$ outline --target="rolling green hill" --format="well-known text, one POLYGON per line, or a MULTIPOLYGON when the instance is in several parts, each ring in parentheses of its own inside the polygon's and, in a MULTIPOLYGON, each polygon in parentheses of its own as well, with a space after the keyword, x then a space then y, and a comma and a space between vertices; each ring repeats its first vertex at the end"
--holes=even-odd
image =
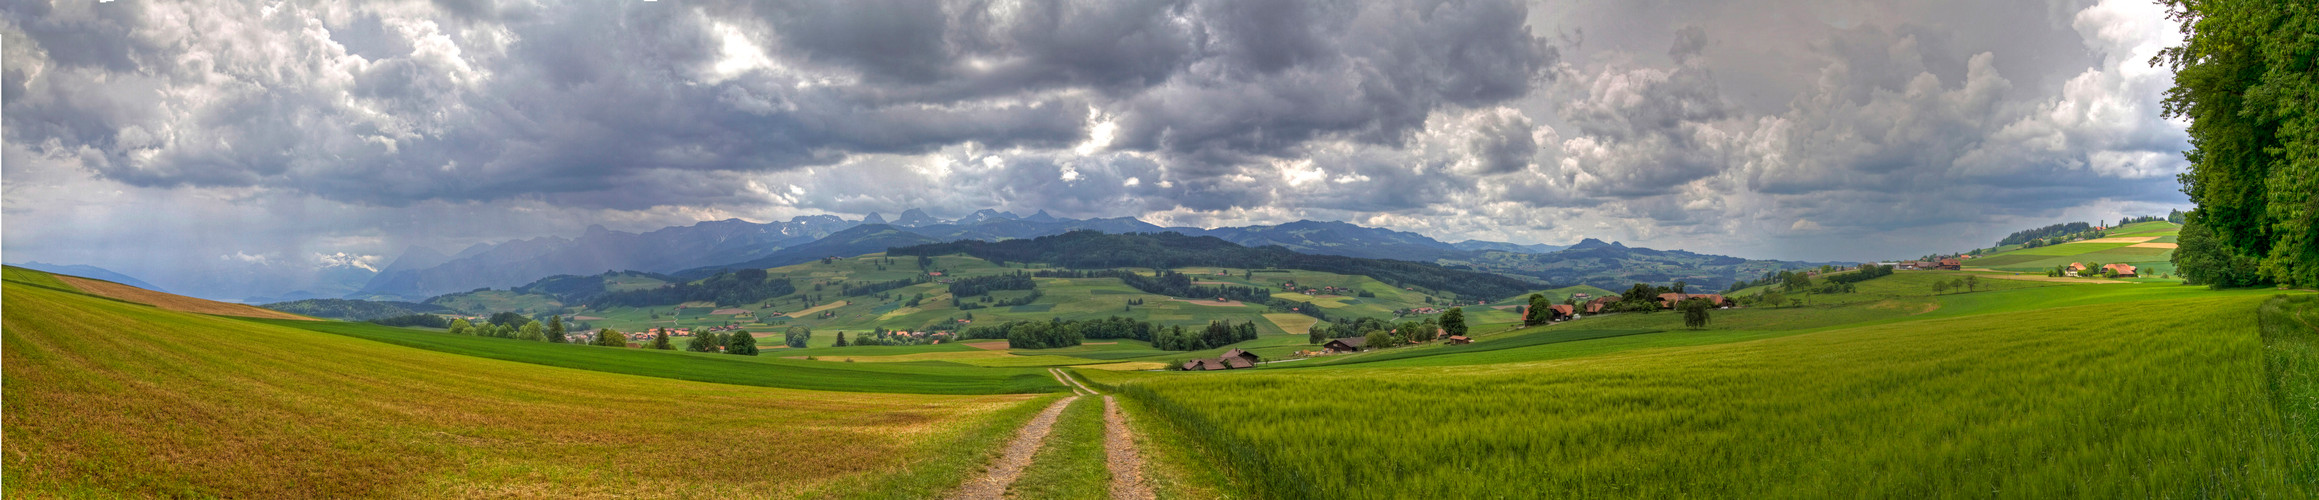
MULTIPOLYGON (((876 328, 915 330, 948 324, 962 327, 1025 320, 1087 320, 1118 316, 1170 326, 1201 327, 1212 321, 1255 322, 1263 335, 1300 335, 1321 320, 1255 303, 1202 300, 1148 293, 1126 285, 1118 278, 1035 278, 1033 290, 1001 290, 969 298, 969 307, 1021 298, 1035 292, 1040 295, 1028 304, 960 309, 944 280, 1057 269, 1049 265, 1018 263, 1005 267, 980 258, 961 255, 930 256, 922 269, 917 258, 873 254, 855 257, 833 258, 767 270, 766 280, 788 280, 796 292, 746 304, 706 301, 643 307, 588 308, 571 306, 565 301, 585 301, 541 293, 546 287, 533 285, 510 290, 490 290, 441 296, 430 300, 474 315, 497 310, 539 315, 559 314, 594 327, 636 331, 652 327, 699 327, 734 324, 758 333, 775 333, 795 324, 815 330, 814 347, 832 345, 837 332, 859 333, 876 328), (873 293, 846 296, 845 289, 903 280, 923 281, 873 293)), ((1398 311, 1449 307, 1451 299, 1441 292, 1389 285, 1372 277, 1305 270, 1186 267, 1171 270, 1189 276, 1195 285, 1254 287, 1269 290, 1273 299, 1296 303, 1311 303, 1330 318, 1372 317, 1391 318, 1398 311), (1297 285, 1296 293, 1283 288, 1291 282, 1297 285)), ((1508 324, 1520 319, 1511 312, 1468 304, 1469 321, 1479 324, 1508 324)), ((609 282, 627 277, 615 274, 591 277, 609 282)), ((1598 289, 1572 286, 1553 293, 1598 289)), ((591 289, 567 284, 560 289, 591 289)))
POLYGON ((66 291, 57 280, 9 269, 0 366, 8 385, 0 401, 7 436, 0 462, 8 497, 663 497, 816 496, 926 497, 956 486, 1046 400, 1032 395, 945 396, 806 391, 695 382, 523 364, 419 349, 268 323, 177 312, 66 291))
POLYGON ((2180 225, 2160 221, 2130 224, 2109 229, 2104 238, 2083 240, 2032 248, 2022 248, 2018 245, 1998 247, 1999 251, 1964 260, 1965 267, 2010 272, 2033 272, 2040 273, 2073 263, 2122 263, 2134 265, 2146 279, 2174 274, 2171 258, 2180 225))

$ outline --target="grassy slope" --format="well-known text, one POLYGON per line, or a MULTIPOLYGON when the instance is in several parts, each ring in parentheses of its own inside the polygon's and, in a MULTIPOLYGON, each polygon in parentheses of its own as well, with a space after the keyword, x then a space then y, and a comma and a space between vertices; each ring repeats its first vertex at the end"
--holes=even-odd
POLYGON ((26 283, 60 290, 97 296, 128 302, 148 305, 174 311, 228 316, 293 319, 313 319, 304 316, 247 305, 213 301, 152 291, 112 282, 65 275, 54 275, 37 271, 9 267, 7 273, 9 279, 24 277, 30 280, 26 283))
MULTIPOLYGON (((1733 344, 1649 350, 1574 360, 1440 368, 1273 370, 1198 375, 1085 373, 1094 381, 1118 385, 1223 452, 1235 474, 1272 497, 1359 497, 1379 494, 1449 497, 1515 490, 1583 496, 1790 496, 1848 490, 1878 496, 2094 496, 2287 495, 2280 427, 2270 407, 2251 313, 2261 296, 2218 294, 2119 305, 2130 292, 2104 292, 2086 305, 1844 328, 1733 344)), ((2099 291, 2126 284, 2068 288, 2099 291)), ((2023 307, 2074 302, 2058 298, 2023 307)))
MULTIPOLYGON (((1965 261, 1965 266, 2006 271, 2031 272, 2043 272, 2072 262, 2087 263, 2127 263, 2137 266, 2146 275, 2173 274, 2171 259, 2172 249, 2130 247, 2133 243, 2106 243, 2074 242, 2029 249, 2020 249, 2012 247, 1965 261)), ((2155 237, 2151 242, 2172 243, 2180 229, 2180 225, 2164 222, 2145 222, 2112 228, 2107 235, 2112 238, 2139 237, 2155 237)))
POLYGON ((165 311, 11 281, 5 284, 5 423, 5 485, 7 496, 437 497, 446 496, 787 496, 839 489, 921 494, 956 484, 1039 405, 1025 396, 938 396, 811 392, 688 382, 544 367, 431 352, 254 322, 165 311))
MULTIPOLYGON (((935 394, 991 394, 1065 391, 1042 370, 1029 368, 982 368, 947 364, 837 363, 782 359, 772 356, 748 356, 604 347, 469 336, 352 322, 266 321, 279 326, 292 327, 448 353, 569 368, 707 382, 814 390, 935 394)), ((778 356, 779 349, 765 352, 778 356)))
POLYGON ((1843 327, 2077 305, 2106 304, 2225 295, 2259 295, 2267 292, 2257 290, 2209 291, 2204 288, 2165 283, 2126 285, 2082 285, 1983 279, 1985 292, 1932 294, 1929 283, 1954 279, 1957 273, 1911 272, 1863 282, 1859 294, 1815 295, 1812 306, 1718 310, 1710 327, 1702 330, 1684 329, 1679 315, 1669 313, 1604 315, 1562 324, 1479 336, 1474 344, 1466 346, 1425 345, 1322 358, 1308 365, 1303 362, 1279 366, 1296 368, 1356 364, 1372 367, 1401 366, 1448 366, 1575 358, 1643 348, 1706 345, 1764 339, 1843 327))

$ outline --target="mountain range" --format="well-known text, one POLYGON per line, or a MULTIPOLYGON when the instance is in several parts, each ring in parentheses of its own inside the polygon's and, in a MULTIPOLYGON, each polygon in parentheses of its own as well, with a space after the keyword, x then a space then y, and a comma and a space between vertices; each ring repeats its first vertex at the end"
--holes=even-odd
POLYGON ((763 223, 732 219, 669 227, 639 234, 592 227, 576 238, 545 237, 475 245, 450 256, 424 248, 410 248, 346 298, 417 301, 445 293, 515 286, 553 275, 584 275, 631 270, 699 278, 723 269, 780 267, 828 257, 854 256, 898 247, 963 240, 997 241, 1033 238, 1086 230, 1112 234, 1173 232, 1189 236, 1210 236, 1248 247, 1277 246, 1299 253, 1438 263, 1564 285, 1582 283, 1612 288, 1638 281, 1665 282, 1680 279, 1704 286, 1757 277, 1765 269, 1804 267, 1809 263, 1750 260, 1677 251, 1638 249, 1596 241, 1584 248, 1470 240, 1450 244, 1415 233, 1330 221, 1303 220, 1281 224, 1215 228, 1165 227, 1128 217, 1084 219, 1057 218, 1043 211, 1027 216, 985 209, 954 220, 942 220, 914 208, 891 219, 874 212, 857 221, 826 215, 763 223))

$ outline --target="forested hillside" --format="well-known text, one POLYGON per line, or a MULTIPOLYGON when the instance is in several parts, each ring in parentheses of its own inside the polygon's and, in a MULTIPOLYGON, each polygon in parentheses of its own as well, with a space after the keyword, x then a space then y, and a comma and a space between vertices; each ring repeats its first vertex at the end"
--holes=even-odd
POLYGON ((422 314, 453 313, 451 309, 439 305, 394 301, 377 301, 338 299, 309 299, 260 305, 267 309, 309 316, 357 321, 422 314))
POLYGON ((895 248, 887 253, 896 256, 926 256, 964 254, 1003 264, 1011 262, 1037 262, 1079 269, 1130 268, 1170 268, 1202 266, 1293 269, 1368 276, 1397 286, 1418 287, 1451 292, 1461 297, 1496 298, 1518 294, 1536 288, 1536 284, 1498 274, 1450 269, 1437 264, 1328 255, 1303 254, 1273 246, 1250 248, 1212 237, 1194 237, 1171 233, 1106 234, 1090 231, 1077 231, 1061 235, 995 242, 969 240, 895 248))

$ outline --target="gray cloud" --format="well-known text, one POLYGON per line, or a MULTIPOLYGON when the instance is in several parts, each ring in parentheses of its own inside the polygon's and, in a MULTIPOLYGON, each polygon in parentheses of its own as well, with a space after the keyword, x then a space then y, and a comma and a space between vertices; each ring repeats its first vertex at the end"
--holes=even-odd
MULTIPOLYGON (((2170 76, 2140 63, 2173 34, 2140 0, 1900 2, 1796 1, 1526 3, 1512 0, 1327 2, 1293 0, 626 2, 197 2, 17 2, 0 5, 8 252, 65 261, 74 248, 154 241, 203 255, 378 254, 416 241, 451 249, 475 241, 573 232, 591 222, 633 230, 704 218, 883 213, 918 207, 949 217, 988 208, 1079 217, 1132 216, 1184 224, 1250 224, 1323 217, 1421 231, 1441 238, 1566 243, 1584 237, 1763 256, 1818 258, 1922 255, 1922 245, 1978 246, 1983 238, 1955 223, 2042 225, 2048 219, 2180 205, 2168 175, 2181 168, 2182 125, 2159 118, 2154 103, 2170 76), (200 227, 225 239, 133 221, 165 204, 233 217, 241 224, 200 227), (121 193, 82 203, 60 193, 121 193), (1928 239, 1909 231, 1939 227, 1951 237, 1928 239)), ((122 261, 157 261, 140 250, 104 253, 122 261)))

